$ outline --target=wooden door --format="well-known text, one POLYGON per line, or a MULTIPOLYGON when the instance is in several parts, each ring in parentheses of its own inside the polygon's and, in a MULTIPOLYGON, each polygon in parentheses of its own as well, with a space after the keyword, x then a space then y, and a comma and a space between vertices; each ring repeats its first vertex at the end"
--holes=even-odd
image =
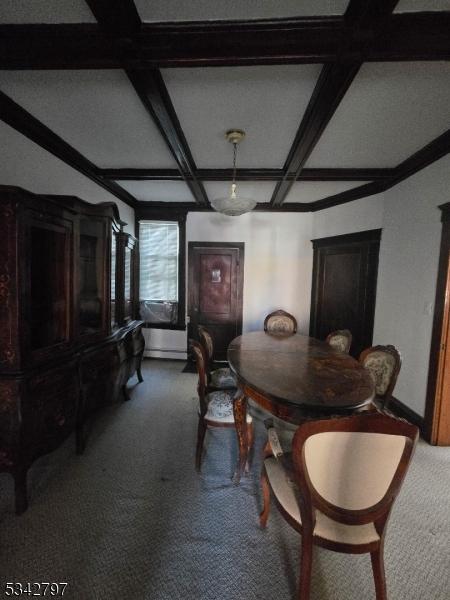
POLYGON ((357 233, 313 240, 314 256, 310 327, 310 335, 323 341, 330 332, 340 329, 349 329, 353 337, 350 353, 357 358, 363 349, 372 345, 373 328, 379 247, 381 229, 357 233))
POLYGON ((188 264, 189 271, 188 284, 188 312, 190 319, 188 336, 198 340, 198 325, 204 325, 212 334, 215 347, 214 360, 226 360, 226 351, 231 340, 242 333, 243 270, 244 264, 244 243, 212 243, 190 242, 188 264))
POLYGON ((450 446, 450 202, 441 206, 443 224, 436 294, 434 318, 430 354, 426 410, 425 413, 425 436, 432 444, 450 446))

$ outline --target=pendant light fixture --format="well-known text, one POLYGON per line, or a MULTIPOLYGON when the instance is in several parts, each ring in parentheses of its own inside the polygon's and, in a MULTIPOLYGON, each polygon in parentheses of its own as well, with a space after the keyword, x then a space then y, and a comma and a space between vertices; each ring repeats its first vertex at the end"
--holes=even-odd
POLYGON ((237 129, 233 129, 226 132, 225 136, 228 142, 233 143, 233 170, 232 181, 229 196, 215 199, 210 202, 215 211, 230 216, 239 216, 254 209, 257 203, 255 200, 240 196, 237 191, 236 178, 236 169, 237 145, 242 141, 245 136, 245 131, 237 129))

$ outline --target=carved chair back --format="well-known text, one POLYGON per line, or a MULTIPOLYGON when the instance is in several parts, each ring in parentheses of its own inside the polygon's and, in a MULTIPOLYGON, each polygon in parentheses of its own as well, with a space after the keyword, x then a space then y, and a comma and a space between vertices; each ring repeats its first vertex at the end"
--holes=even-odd
POLYGON ((381 539, 394 501, 400 490, 418 437, 418 428, 406 422, 378 413, 310 421, 299 426, 293 438, 293 458, 295 478, 300 491, 299 504, 302 523, 302 535, 313 535, 316 509, 335 521, 350 525, 373 523, 381 539))
POLYGON ((271 333, 278 333, 295 334, 297 331, 297 322, 294 316, 284 310, 280 309, 273 312, 267 315, 264 321, 264 331, 271 333))
POLYGON ((214 344, 212 336, 208 329, 201 325, 198 325, 198 332, 200 340, 203 346, 206 351, 207 359, 209 364, 212 365, 214 352, 214 344))
POLYGON ((380 398, 384 400, 384 406, 386 406, 392 395, 401 366, 401 356, 397 349, 391 345, 384 346, 378 345, 366 349, 360 354, 359 361, 369 372, 374 382, 376 395, 380 398))
POLYGON ((352 333, 347 329, 342 330, 337 330, 330 333, 327 337, 325 341, 332 347, 344 353, 348 354, 351 346, 352 340, 352 333))
POLYGON ((199 376, 197 389, 200 403, 200 408, 201 414, 205 414, 207 410, 207 403, 206 399, 208 384, 208 377, 209 373, 207 356, 204 347, 199 342, 189 338, 189 347, 195 359, 197 371, 199 376))

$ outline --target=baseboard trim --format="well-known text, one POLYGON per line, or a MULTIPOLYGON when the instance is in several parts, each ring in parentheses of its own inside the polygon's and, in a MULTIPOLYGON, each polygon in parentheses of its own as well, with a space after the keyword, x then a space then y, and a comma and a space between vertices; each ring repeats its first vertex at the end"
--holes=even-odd
POLYGON ((144 351, 144 356, 148 358, 159 358, 163 359, 184 360, 184 362, 187 358, 187 352, 182 350, 172 349, 151 348, 144 351))
POLYGON ((424 418, 415 412, 414 410, 407 406, 398 399, 393 396, 389 404, 389 410, 391 410, 398 416, 407 420, 411 423, 417 426, 420 430, 422 436, 424 436, 425 430, 425 422, 424 418))

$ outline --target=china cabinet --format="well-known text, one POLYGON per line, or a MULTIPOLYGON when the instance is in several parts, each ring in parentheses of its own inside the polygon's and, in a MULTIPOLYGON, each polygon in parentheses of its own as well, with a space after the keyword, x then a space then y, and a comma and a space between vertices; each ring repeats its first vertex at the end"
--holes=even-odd
POLYGON ((120 398, 127 399, 126 382, 136 371, 141 382, 140 366, 144 348, 141 321, 135 320, 135 274, 138 248, 136 239, 124 232, 116 204, 91 204, 74 197, 35 195, 19 188, 0 186, 0 471, 10 472, 15 480, 16 512, 21 514, 27 507, 26 477, 28 468, 36 458, 53 450, 75 430, 78 453, 82 451, 86 443, 85 425, 95 410, 120 398))

